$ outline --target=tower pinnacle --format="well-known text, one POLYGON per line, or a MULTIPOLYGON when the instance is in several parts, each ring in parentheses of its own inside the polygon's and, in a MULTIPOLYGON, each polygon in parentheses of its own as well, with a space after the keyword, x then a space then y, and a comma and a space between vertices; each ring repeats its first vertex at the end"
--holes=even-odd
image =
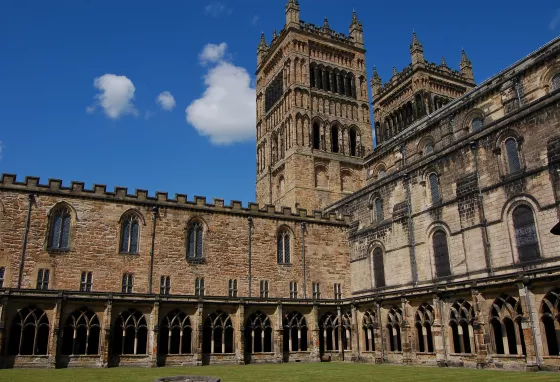
POLYGON ((355 45, 362 48, 364 47, 363 34, 363 28, 357 17, 356 11, 354 9, 352 16, 352 18, 349 29, 349 33, 350 37, 352 37, 353 40, 355 45))
POLYGON ((464 49, 462 49, 462 53, 460 65, 460 71, 463 76, 465 79, 470 80, 474 82, 474 76, 471 62, 468 58, 466 54, 464 49))
POLYGON ((300 11, 299 2, 296 0, 288 0, 287 4, 286 5, 286 26, 287 28, 292 27, 298 27, 300 22, 300 11))
POLYGON ((410 46, 410 50, 412 62, 412 66, 420 64, 422 65, 425 63, 424 56, 423 47, 421 43, 420 43, 416 34, 416 32, 413 32, 413 37, 412 42, 410 46))

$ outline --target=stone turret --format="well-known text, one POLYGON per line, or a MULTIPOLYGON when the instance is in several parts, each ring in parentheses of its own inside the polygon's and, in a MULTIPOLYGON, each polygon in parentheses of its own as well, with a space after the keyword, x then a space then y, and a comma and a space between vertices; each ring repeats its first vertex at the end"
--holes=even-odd
POLYGON ((351 38, 352 38, 355 45, 356 46, 362 48, 364 47, 363 34, 363 29, 362 25, 359 21, 358 19, 355 11, 353 11, 352 19, 349 30, 349 34, 351 38))
POLYGON ((257 65, 259 65, 262 61, 266 55, 268 51, 268 44, 267 44, 264 32, 262 32, 261 35, 260 41, 257 50, 257 65))
POLYGON ((286 5, 286 28, 295 27, 299 27, 300 21, 300 11, 299 2, 296 0, 288 0, 287 4, 286 5))
POLYGON ((413 32, 413 38, 412 42, 410 46, 410 50, 412 61, 412 63, 413 67, 419 65, 424 65, 425 63, 423 48, 422 44, 419 41, 415 32, 413 32))
POLYGON ((462 55, 460 65, 460 71, 464 78, 470 80, 474 82, 474 76, 471 62, 468 58, 463 48, 462 53, 462 55))
POLYGON ((375 66, 374 65, 373 72, 371 82, 372 97, 375 98, 375 96, 379 94, 381 90, 382 86, 382 82, 381 78, 378 73, 375 66))

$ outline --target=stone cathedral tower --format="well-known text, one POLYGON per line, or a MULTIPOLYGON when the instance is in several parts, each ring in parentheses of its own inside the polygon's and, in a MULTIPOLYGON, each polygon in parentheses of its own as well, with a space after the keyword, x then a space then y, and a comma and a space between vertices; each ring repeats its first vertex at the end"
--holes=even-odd
POLYGON ((300 20, 300 10, 298 0, 288 0, 286 7, 286 25, 278 34, 275 29, 269 46, 263 32, 257 51, 257 126, 257 170, 256 195, 258 203, 315 209, 322 209, 358 189, 365 183, 365 173, 363 169, 363 158, 373 147, 362 27, 354 11, 351 21, 348 36, 330 29, 327 18, 321 27, 300 20))

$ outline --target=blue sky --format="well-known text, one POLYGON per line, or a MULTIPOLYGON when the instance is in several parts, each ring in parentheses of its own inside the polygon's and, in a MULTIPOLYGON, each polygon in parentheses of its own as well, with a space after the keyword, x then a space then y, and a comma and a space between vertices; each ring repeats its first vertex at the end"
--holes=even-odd
MULTIPOLYGON (((0 172, 39 176, 44 180, 61 177, 66 185, 72 180, 84 181, 88 187, 94 183, 148 189, 152 195, 157 191, 194 195, 251 201, 255 199, 254 97, 254 74, 256 67, 256 49, 262 30, 269 41, 274 28, 280 30, 285 23, 284 0, 131 1, 79 0, 24 1, 3 0, 0 5, 0 135, 1 148, 0 172)), ((394 64, 400 70, 410 62, 409 46, 413 29, 417 32, 428 60, 438 62, 445 56, 448 66, 457 69, 463 46, 473 64, 476 82, 481 82, 558 35, 560 31, 560 3, 556 0, 532 1, 473 0, 467 3, 443 1, 300 0, 301 19, 321 25, 326 15, 332 29, 347 33, 353 7, 363 25, 369 76, 375 64, 384 81, 389 78, 394 64)))

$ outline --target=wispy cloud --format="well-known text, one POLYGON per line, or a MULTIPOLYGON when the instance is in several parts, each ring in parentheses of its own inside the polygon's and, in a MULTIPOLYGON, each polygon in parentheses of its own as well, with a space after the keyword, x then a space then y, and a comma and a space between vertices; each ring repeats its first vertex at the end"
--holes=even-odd
POLYGON ((4 147, 2 141, 0 141, 0 162, 2 159, 3 149, 4 147))
POLYGON ((551 30, 555 30, 558 25, 560 25, 560 9, 557 9, 554 13, 554 15, 551 21, 550 20, 549 29, 551 30))
POLYGON ((256 25, 258 22, 260 18, 260 16, 258 15, 254 15, 252 19, 252 25, 256 25))
POLYGON ((116 119, 123 115, 128 114, 137 115, 138 113, 133 103, 135 91, 135 87, 130 79, 123 75, 105 74, 94 79, 94 87, 100 91, 95 97, 96 100, 94 104, 86 108, 87 113, 94 113, 99 106, 104 111, 105 115, 111 119, 116 119))
POLYGON ((231 8, 227 8, 226 5, 220 2, 214 2, 210 4, 208 4, 205 8, 205 13, 212 16, 213 17, 217 17, 221 14, 224 13, 229 14, 233 13, 231 8))

